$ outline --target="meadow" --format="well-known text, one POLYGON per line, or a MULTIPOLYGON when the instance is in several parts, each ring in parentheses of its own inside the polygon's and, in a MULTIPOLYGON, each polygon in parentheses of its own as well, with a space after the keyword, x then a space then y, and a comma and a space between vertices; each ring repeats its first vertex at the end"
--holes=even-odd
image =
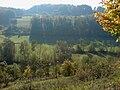
POLYGON ((26 40, 27 41, 29 41, 29 36, 19 36, 21 37, 17 36, 19 35, 7 37, 3 35, 0 35, 0 40, 1 38, 0 42, 1 42, 5 39, 8 39, 12 41, 17 43, 18 42, 22 42, 26 40))

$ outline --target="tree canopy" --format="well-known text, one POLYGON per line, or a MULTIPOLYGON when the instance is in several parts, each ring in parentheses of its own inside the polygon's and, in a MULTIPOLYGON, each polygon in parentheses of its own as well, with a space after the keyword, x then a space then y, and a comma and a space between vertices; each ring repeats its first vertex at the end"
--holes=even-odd
POLYGON ((99 24, 102 25, 103 29, 108 32, 117 39, 116 41, 118 42, 120 39, 120 0, 102 0, 101 4, 102 2, 102 4, 105 8, 105 9, 104 13, 98 12, 96 13, 98 17, 98 18, 97 22, 101 23, 99 24))

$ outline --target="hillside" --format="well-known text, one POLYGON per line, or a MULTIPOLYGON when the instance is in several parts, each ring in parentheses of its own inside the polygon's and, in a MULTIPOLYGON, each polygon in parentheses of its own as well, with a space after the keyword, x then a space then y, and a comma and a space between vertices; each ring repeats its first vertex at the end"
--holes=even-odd
POLYGON ((27 10, 17 9, 13 8, 9 8, 1 7, 0 10, 0 16, 1 22, 0 20, 0 25, 2 25, 6 28, 5 29, 3 32, 3 34, 7 37, 18 35, 18 37, 23 36, 30 36, 29 40, 31 41, 35 40, 42 43, 54 43, 59 40, 66 41, 74 43, 74 42, 78 42, 80 38, 83 38, 89 41, 99 40, 100 41, 113 40, 112 37, 105 32, 101 30, 100 24, 99 26, 95 20, 96 20, 93 15, 93 12, 98 11, 103 12, 105 8, 99 7, 92 9, 91 6, 85 5, 80 5, 76 6, 72 5, 66 5, 60 4, 58 5, 44 4, 42 5, 36 5, 27 10))
POLYGON ((43 43, 54 43, 59 40, 66 41, 70 43, 70 42, 74 43, 79 41, 80 38, 83 38, 87 40, 88 41, 92 41, 97 40, 102 41, 111 40, 112 42, 113 38, 110 35, 102 30, 100 25, 96 22, 96 19, 92 16, 94 15, 90 15, 88 16, 83 16, 79 17, 71 16, 37 16, 33 17, 31 24, 30 41, 36 40, 37 41, 43 43))
POLYGON ((95 19, 93 15, 83 16, 59 16, 38 15, 34 16, 24 16, 21 18, 16 19, 17 23, 10 26, 4 31, 3 30, 3 34, 7 37, 16 36, 17 34, 18 38, 19 38, 23 36, 30 36, 29 40, 30 42, 35 40, 39 42, 40 43, 56 43, 56 41, 60 41, 60 40, 69 42, 70 43, 74 43, 78 42, 80 38, 83 38, 88 41, 96 41, 94 40, 102 41, 106 41, 108 40, 115 41, 114 38, 109 35, 109 34, 102 30, 100 25, 96 22, 96 17, 95 19))
MULTIPOLYGON (((120 22, 120 17, 118 16, 119 13, 120 1, 119 4, 115 5, 110 3, 111 10, 110 12, 108 7, 108 12, 104 13, 104 8, 100 7, 91 8, 91 6, 85 5, 66 5, 60 4, 52 5, 50 4, 36 5, 27 10, 21 9, 12 8, 0 7, 0 90, 120 90, 120 46, 119 42, 120 38, 120 25, 119 20, 120 22), (103 16, 98 20, 99 15, 96 19, 97 13, 103 16), (107 13, 111 15, 107 17, 107 13), (119 7, 115 10, 114 7, 119 7), (103 12, 102 14, 99 12, 103 12), (101 22, 100 24, 97 22, 101 22), (115 36, 114 38, 111 36, 115 36)), ((114 0, 110 2, 117 3, 114 0)))
POLYGON ((88 15, 93 13, 93 11, 91 7, 87 5, 80 5, 76 6, 72 5, 54 5, 48 4, 44 4, 42 5, 38 5, 34 6, 31 8, 25 11, 25 15, 42 14, 40 15, 58 15, 73 16, 88 15))

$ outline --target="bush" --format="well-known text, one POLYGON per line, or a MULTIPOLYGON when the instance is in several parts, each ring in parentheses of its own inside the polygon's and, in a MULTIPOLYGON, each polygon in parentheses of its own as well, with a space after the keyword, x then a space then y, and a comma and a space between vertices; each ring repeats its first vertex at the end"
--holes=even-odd
POLYGON ((65 60, 61 67, 61 72, 63 76, 70 76, 75 75, 77 69, 76 65, 77 67, 76 63, 71 61, 65 60))

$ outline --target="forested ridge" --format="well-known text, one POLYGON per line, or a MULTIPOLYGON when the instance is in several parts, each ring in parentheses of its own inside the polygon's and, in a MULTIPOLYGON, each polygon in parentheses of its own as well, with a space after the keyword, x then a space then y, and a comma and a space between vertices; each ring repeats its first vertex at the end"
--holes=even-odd
POLYGON ((42 15, 51 15, 55 16, 53 15, 64 16, 78 16, 85 15, 89 15, 94 13, 94 11, 98 11, 103 12, 104 10, 105 9, 101 7, 97 7, 93 9, 92 10, 91 6, 85 5, 80 5, 76 6, 72 5, 63 5, 65 4, 61 5, 63 4, 57 5, 57 4, 55 5, 47 4, 44 4, 40 5, 36 5, 26 10, 24 9, 18 9, 7 7, 9 8, 5 7, 0 7, 0 17, 1 21, 0 19, 0 24, 8 24, 8 22, 4 22, 6 21, 3 19, 8 18, 8 19, 10 18, 21 17, 27 15, 31 15, 29 16, 37 14, 42 15), (7 16, 9 12, 9 15, 10 13, 9 17, 7 16))
POLYGON ((100 25, 96 22, 96 17, 95 19, 93 15, 88 15, 90 16, 80 16, 82 17, 78 16, 35 16, 33 17, 31 22, 31 26, 30 41, 35 40, 37 40, 39 42, 48 43, 53 42, 54 44, 57 40, 61 40, 65 41, 63 40, 70 42, 79 42, 77 41, 81 38, 83 38, 89 41, 99 40, 102 41, 107 40, 111 40, 109 39, 113 40, 111 36, 102 30, 100 25))
POLYGON ((89 15, 93 13, 95 12, 93 11, 97 11, 104 12, 104 8, 99 6, 100 7, 96 7, 92 9, 92 7, 88 5, 76 5, 78 6, 73 5, 55 4, 54 5, 48 4, 43 4, 41 5, 36 5, 28 9, 19 9, 7 7, 0 7, 0 12, 2 16, 4 14, 8 11, 13 11, 15 13, 16 17, 18 17, 26 15, 32 15, 36 14, 45 15, 51 15, 66 16, 78 16, 85 15, 89 15))
POLYGON ((103 12, 105 8, 99 7, 92 9, 91 6, 85 5, 80 5, 76 6, 72 5, 64 5, 62 4, 58 5, 44 4, 42 5, 36 5, 26 10, 22 9, 18 9, 1 7, 0 10, 0 23, 2 26, 0 27, 3 27, 2 34, 3 34, 8 37, 9 36, 13 36, 18 35, 19 37, 22 36, 26 35, 30 36, 30 41, 37 40, 38 42, 45 43, 54 43, 58 40, 61 40, 71 42, 79 42, 77 41, 81 38, 84 38, 88 40, 88 41, 93 40, 103 40, 100 38, 104 38, 104 40, 108 40, 108 38, 112 38, 108 34, 102 31, 100 25, 97 24, 93 15, 94 12, 97 11, 103 12))
POLYGON ((67 16, 75 16, 88 15, 92 14, 95 10, 96 11, 104 12, 104 8, 100 6, 98 7, 92 8, 91 6, 83 4, 84 5, 80 5, 74 6, 76 5, 58 4, 43 4, 41 5, 35 5, 32 7, 28 9, 19 9, 13 8, 7 7, 9 8, 5 7, 0 7, 0 13, 1 11, 3 12, 9 10, 14 11, 16 14, 16 16, 31 15, 37 14, 44 15, 57 15, 62 16, 60 15, 67 16))

